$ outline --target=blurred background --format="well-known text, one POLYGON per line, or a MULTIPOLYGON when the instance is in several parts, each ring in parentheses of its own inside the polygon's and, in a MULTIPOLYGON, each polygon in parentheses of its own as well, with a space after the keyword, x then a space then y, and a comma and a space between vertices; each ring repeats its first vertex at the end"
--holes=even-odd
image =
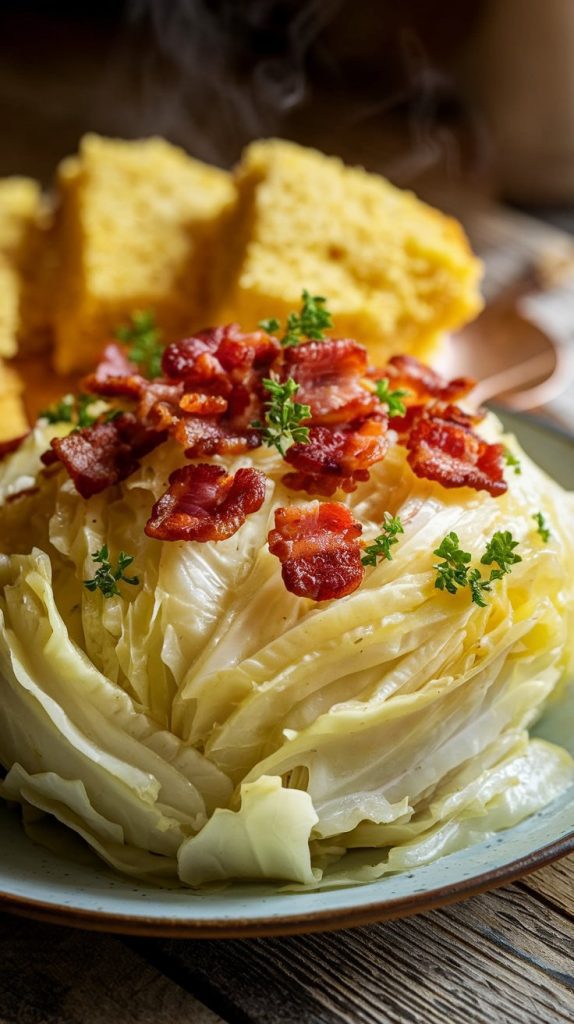
POLYGON ((574 432, 574 0, 303 0, 86 0, 82 3, 3 0, 0 6, 0 175, 21 174, 37 177, 48 187, 59 160, 76 149, 86 130, 129 138, 159 133, 200 159, 231 168, 245 144, 255 137, 280 135, 364 165, 460 217, 486 267, 484 289, 489 309, 445 351, 445 372, 466 372, 493 380, 483 398, 502 396, 516 408, 535 409, 574 432))
POLYGON ((461 183, 524 206, 560 209, 561 221, 571 226, 574 195, 574 7, 572 0, 441 0, 179 0, 86 0, 82 3, 4 0, 0 6, 0 174, 31 174, 48 182, 59 158, 76 149, 79 137, 87 130, 130 137, 158 132, 202 159, 230 167, 245 143, 256 136, 281 134, 384 173, 397 183, 424 189, 427 181, 461 183))

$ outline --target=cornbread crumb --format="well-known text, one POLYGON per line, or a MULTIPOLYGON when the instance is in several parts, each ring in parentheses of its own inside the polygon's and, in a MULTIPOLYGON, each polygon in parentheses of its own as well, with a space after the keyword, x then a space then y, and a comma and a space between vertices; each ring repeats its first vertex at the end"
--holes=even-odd
POLYGON ((123 141, 88 135, 82 140, 79 157, 65 160, 60 170, 61 209, 60 222, 62 259, 55 322, 56 337, 55 366, 62 373, 90 367, 113 329, 138 308, 152 308, 167 340, 200 325, 209 302, 208 275, 211 247, 215 231, 236 198, 229 174, 191 159, 183 151, 158 138, 134 141, 123 141))
POLYGON ((22 400, 23 385, 18 375, 13 369, 9 368, 0 360, 0 442, 12 439, 26 432, 28 424, 22 400))
POLYGON ((256 141, 247 148, 235 174, 239 197, 232 243, 220 255, 218 271, 220 302, 216 321, 237 320, 247 329, 269 315, 284 318, 290 310, 298 308, 303 287, 327 297, 337 334, 354 337, 368 345, 373 358, 382 359, 395 352, 425 352, 441 332, 457 327, 477 313, 482 304, 478 288, 482 266, 472 254, 460 224, 383 179, 360 168, 346 167, 340 160, 280 139, 256 141))

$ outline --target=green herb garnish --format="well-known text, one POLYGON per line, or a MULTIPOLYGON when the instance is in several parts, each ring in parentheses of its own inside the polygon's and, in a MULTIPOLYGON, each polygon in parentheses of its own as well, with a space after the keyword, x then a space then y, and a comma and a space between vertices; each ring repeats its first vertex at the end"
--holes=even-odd
POLYGON ((517 475, 521 475, 522 470, 520 461, 512 452, 507 446, 504 446, 503 456, 505 460, 506 465, 514 468, 514 473, 517 475))
POLYGON ((89 591, 95 592, 98 588, 106 599, 120 594, 118 583, 123 582, 130 585, 139 585, 139 578, 135 576, 125 576, 125 569, 134 562, 134 557, 122 551, 118 554, 117 567, 114 569, 109 559, 108 545, 104 545, 99 551, 94 552, 91 556, 94 562, 100 564, 93 578, 84 581, 84 585, 89 591))
POLYGON ((518 547, 518 542, 513 540, 512 534, 508 531, 497 531, 488 543, 484 553, 481 559, 481 564, 490 565, 494 563, 498 565, 503 574, 509 573, 512 565, 522 561, 522 557, 514 553, 514 549, 518 547))
MULTIPOLYGON (((285 335, 279 340, 284 348, 298 346, 304 339, 323 340, 325 336, 324 331, 332 326, 332 318, 325 306, 327 300, 321 296, 311 296, 307 290, 302 291, 302 305, 299 313, 292 312, 287 316, 285 335)), ((259 326, 269 333, 275 333, 280 330, 281 325, 279 320, 275 318, 260 321, 259 326)))
POLYGON ((462 588, 468 585, 469 564, 472 558, 471 554, 460 549, 458 535, 454 532, 450 532, 442 541, 437 549, 433 553, 445 561, 434 566, 437 571, 437 578, 435 582, 435 588, 445 590, 452 594, 456 594, 458 588, 462 588))
POLYGON ((540 510, 532 515, 532 518, 536 521, 537 527, 537 531, 544 542, 548 542, 551 536, 551 532, 546 523, 545 517, 540 510))
POLYGON ((94 424, 101 414, 101 410, 94 412, 93 407, 101 404, 101 399, 95 396, 80 393, 79 395, 68 394, 46 409, 40 412, 39 417, 45 419, 51 424, 62 422, 74 424, 78 428, 88 427, 94 424))
POLYGON ((310 418, 311 410, 309 405, 293 402, 293 397, 297 392, 300 386, 290 377, 284 384, 272 378, 264 378, 263 385, 270 395, 270 399, 266 403, 265 422, 253 421, 251 426, 261 431, 262 440, 269 447, 275 446, 281 455, 284 456, 284 441, 290 440, 300 443, 307 443, 309 439, 309 428, 301 425, 301 421, 310 418))
POLYGON ((518 545, 509 531, 497 531, 488 543, 480 562, 484 565, 496 565, 498 568, 492 568, 488 577, 484 579, 479 568, 469 568, 472 557, 471 553, 461 550, 457 533, 450 532, 433 553, 444 560, 434 566, 437 572, 435 587, 453 594, 458 590, 468 586, 470 590, 472 601, 483 608, 487 605, 482 594, 491 590, 492 583, 511 572, 512 565, 521 561, 521 556, 517 555, 514 550, 518 545))
POLYGON ((402 399, 412 394, 409 390, 398 389, 391 391, 389 387, 390 383, 388 378, 383 378, 375 381, 375 387, 377 396, 380 402, 386 404, 388 408, 388 414, 390 418, 405 415, 406 407, 402 399))
POLYGON ((162 372, 161 362, 163 351, 163 346, 161 342, 161 332, 157 327, 152 310, 136 310, 131 315, 131 323, 118 326, 114 335, 123 342, 129 344, 128 353, 129 359, 137 364, 141 372, 151 379, 161 376, 162 372))
POLYGON ((378 559, 383 559, 392 560, 392 555, 390 550, 391 546, 398 543, 398 539, 397 534, 404 534, 404 528, 399 517, 393 517, 389 512, 385 512, 383 519, 382 529, 382 533, 375 539, 373 543, 365 547, 365 552, 361 560, 363 565, 369 565, 376 566, 378 559))

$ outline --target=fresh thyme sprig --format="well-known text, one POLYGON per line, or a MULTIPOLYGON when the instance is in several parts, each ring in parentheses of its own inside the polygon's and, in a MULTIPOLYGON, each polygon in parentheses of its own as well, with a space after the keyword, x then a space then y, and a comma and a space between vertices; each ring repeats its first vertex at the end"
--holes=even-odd
MULTIPOLYGON (((304 339, 323 340, 325 336, 324 332, 332 326, 332 317, 325 305, 327 300, 321 296, 313 296, 305 289, 302 293, 302 305, 299 313, 292 312, 288 315, 286 323, 285 334, 280 340, 282 347, 293 347, 299 345, 304 339)), ((260 321, 259 326, 269 333, 275 333, 281 329, 281 323, 276 317, 260 321)))
POLYGON ((107 545, 103 545, 99 551, 94 552, 91 556, 95 563, 99 563, 99 567, 96 571, 93 578, 84 581, 84 585, 89 591, 94 592, 99 589, 106 599, 121 594, 117 583, 122 582, 134 586, 139 584, 139 578, 135 576, 125 576, 125 569, 134 562, 134 557, 121 550, 118 556, 117 563, 115 570, 109 558, 109 550, 107 545))
POLYGON ((518 547, 518 542, 514 540, 511 531, 496 531, 488 543, 484 553, 481 559, 481 564, 490 565, 494 563, 498 565, 503 574, 508 574, 511 570, 511 566, 522 561, 522 557, 515 553, 514 549, 518 547))
POLYGON ((382 378, 375 381, 375 388, 377 396, 380 402, 387 405, 389 417, 404 416, 406 411, 406 407, 403 399, 413 393, 409 390, 398 389, 394 390, 390 390, 390 383, 388 378, 382 378))
POLYGON ((74 424, 78 428, 88 427, 94 424, 101 414, 101 399, 95 396, 81 393, 77 395, 70 394, 66 395, 46 409, 40 412, 39 417, 45 419, 51 424, 62 422, 74 424))
POLYGON ((522 472, 521 463, 520 461, 507 446, 504 446, 503 455, 506 465, 513 467, 515 475, 521 475, 522 472))
POLYGON ((137 364, 142 373, 151 379, 161 376, 162 372, 161 363, 163 351, 161 340, 162 335, 156 324, 154 315, 151 310, 135 310, 131 315, 131 322, 117 327, 115 334, 118 339, 130 345, 128 352, 129 359, 137 364))
POLYGON ((548 542, 551 536, 551 532, 547 524, 544 516, 542 512, 538 511, 531 516, 535 521, 537 525, 536 528, 541 538, 544 542, 548 542))
POLYGON ((480 561, 484 565, 496 565, 498 568, 492 568, 488 577, 484 579, 479 568, 470 568, 472 554, 464 551, 460 548, 458 535, 454 532, 450 532, 433 553, 444 560, 434 566, 437 573, 435 587, 455 595, 457 590, 469 586, 472 601, 481 607, 485 607, 484 592, 490 592, 493 582, 502 579, 504 575, 510 573, 512 565, 522 561, 521 556, 515 553, 515 549, 518 545, 509 531, 496 531, 488 543, 480 561))
POLYGON ((282 383, 272 378, 264 378, 263 385, 271 397, 266 403, 265 421, 253 421, 251 426, 261 431, 262 440, 269 447, 276 447, 280 454, 285 456, 284 442, 291 440, 298 443, 307 443, 309 439, 309 428, 301 425, 303 420, 310 418, 311 414, 310 406, 293 401, 293 396, 297 393, 299 386, 293 378, 289 378, 286 382, 282 383))
POLYGON ((400 517, 393 517, 390 512, 385 512, 383 519, 382 530, 373 543, 365 547, 365 551, 361 560, 363 565, 377 566, 377 559, 383 559, 392 560, 391 547, 399 542, 397 535, 404 533, 404 529, 400 517))

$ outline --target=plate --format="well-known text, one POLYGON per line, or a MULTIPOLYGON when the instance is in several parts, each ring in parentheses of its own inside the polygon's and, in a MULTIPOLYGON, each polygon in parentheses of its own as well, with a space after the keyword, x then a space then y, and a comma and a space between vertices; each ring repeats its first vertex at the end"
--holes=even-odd
MULTIPOLYGON (((0 909, 79 927, 135 934, 206 938, 229 938, 306 932, 355 926, 423 911, 461 899, 512 880, 574 850, 574 786, 562 797, 524 822, 483 842, 408 873, 388 877, 364 886, 306 893, 280 893, 276 887, 244 884, 209 892, 194 892, 180 888, 155 888, 118 876, 91 857, 72 862, 33 844, 23 833, 18 814, 4 805, 0 807, 0 909)), ((574 441, 529 418, 504 413, 503 420, 538 463, 569 489, 574 490, 574 441)), ((574 686, 560 703, 552 704, 533 732, 566 747, 574 755, 574 686)))

